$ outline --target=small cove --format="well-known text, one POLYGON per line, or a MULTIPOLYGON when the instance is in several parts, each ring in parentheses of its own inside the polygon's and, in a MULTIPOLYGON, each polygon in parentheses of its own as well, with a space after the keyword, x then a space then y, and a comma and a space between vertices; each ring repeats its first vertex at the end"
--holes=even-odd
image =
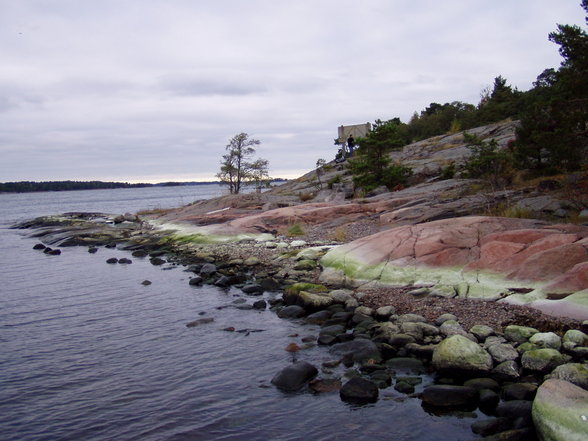
MULTIPOLYGON (((304 335, 317 335, 317 328, 295 320, 281 320, 271 311, 246 311, 235 308, 232 302, 241 298, 250 303, 259 298, 245 295, 237 289, 225 290, 210 286, 194 288, 188 285, 189 275, 180 267, 154 267, 145 259, 133 259, 132 265, 109 265, 104 262, 110 257, 130 257, 128 252, 102 248, 94 255, 81 247, 65 248, 60 256, 48 256, 31 249, 36 240, 24 237, 22 231, 7 229, 10 223, 39 215, 71 211, 97 211, 124 212, 153 207, 135 207, 125 199, 114 202, 106 195, 100 195, 107 203, 90 204, 87 191, 65 196, 83 200, 69 205, 60 194, 36 194, 45 205, 33 196, 2 195, 1 257, 2 278, 0 324, 2 346, 0 384, 0 428, 5 440, 121 440, 254 440, 339 439, 467 440, 475 438, 469 427, 475 417, 434 416, 423 411, 419 399, 408 398, 390 388, 383 390, 376 404, 355 407, 342 402, 337 393, 315 395, 310 393, 284 394, 269 384, 274 374, 293 361, 293 355, 283 350, 291 342, 299 343, 304 335), (200 317, 212 317, 215 321, 191 329, 184 325, 200 317), (146 278, 153 283, 147 287, 140 284, 146 278), (243 332, 226 332, 227 326, 243 332)), ((319 366, 324 361, 332 358, 324 347, 312 347, 294 356, 319 366)))

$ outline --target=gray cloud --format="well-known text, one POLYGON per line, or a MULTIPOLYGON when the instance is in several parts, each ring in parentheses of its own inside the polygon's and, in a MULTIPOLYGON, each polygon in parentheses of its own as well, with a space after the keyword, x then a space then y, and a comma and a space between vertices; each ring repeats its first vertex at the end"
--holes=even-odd
POLYGON ((481 90, 499 74, 524 91, 544 68, 557 66, 560 61, 556 46, 546 39, 557 23, 584 23, 579 1, 567 2, 555 0, 520 0, 516 2, 367 0, 361 3, 349 0, 278 2, 266 0, 239 1, 149 0, 83 2, 76 0, 21 0, 0 5, 0 54, 4 63, 0 72, 0 181, 27 179, 107 179, 139 181, 213 179, 228 139, 243 131, 262 141, 257 154, 269 160, 272 175, 295 177, 314 167, 317 158, 334 157, 333 139, 338 125, 399 117, 405 121, 432 102, 460 100, 477 104, 481 90))

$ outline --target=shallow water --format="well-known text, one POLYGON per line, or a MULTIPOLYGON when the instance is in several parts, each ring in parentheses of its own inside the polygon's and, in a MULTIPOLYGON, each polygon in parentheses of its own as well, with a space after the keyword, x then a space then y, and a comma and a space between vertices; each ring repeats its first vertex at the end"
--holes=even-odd
POLYGON ((231 304, 236 299, 259 300, 234 289, 228 291, 209 286, 195 288, 188 285, 189 275, 177 266, 154 267, 146 260, 132 258, 132 265, 106 265, 108 257, 131 257, 125 251, 102 248, 94 255, 81 247, 63 248, 61 256, 49 256, 31 249, 36 241, 26 237, 27 231, 7 229, 11 223, 39 215, 73 211, 131 212, 146 208, 164 208, 202 198, 213 188, 170 188, 158 193, 159 188, 0 195, 0 439, 5 440, 345 440, 372 439, 419 440, 465 440, 475 438, 469 427, 475 418, 439 417, 424 412, 418 399, 405 397, 390 388, 382 390, 378 403, 356 407, 342 402, 337 393, 316 395, 310 393, 284 394, 269 384, 274 374, 297 358, 317 365, 332 358, 324 347, 314 347, 293 355, 283 350, 290 342, 301 344, 301 337, 317 333, 317 328, 297 321, 280 320, 272 311, 240 311, 231 304), (214 317, 213 322, 190 329, 184 324, 202 317, 214 317), (238 332, 227 332, 222 329, 233 326, 238 332), (147 287, 140 283, 147 279, 153 283, 147 287))

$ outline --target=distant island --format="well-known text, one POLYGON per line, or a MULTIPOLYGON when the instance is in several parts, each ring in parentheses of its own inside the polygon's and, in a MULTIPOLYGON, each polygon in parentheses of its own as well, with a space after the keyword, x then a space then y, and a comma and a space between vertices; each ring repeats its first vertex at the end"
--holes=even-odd
MULTIPOLYGON (((104 189, 132 188, 171 186, 185 186, 215 184, 220 184, 220 181, 203 181, 181 182, 165 182, 153 184, 149 183, 106 182, 102 181, 75 181, 68 180, 64 181, 47 181, 43 182, 29 181, 10 182, 0 183, 0 193, 19 193, 34 192, 57 191, 89 190, 104 189)), ((273 182, 282 182, 287 180, 278 178, 271 181, 273 182)))

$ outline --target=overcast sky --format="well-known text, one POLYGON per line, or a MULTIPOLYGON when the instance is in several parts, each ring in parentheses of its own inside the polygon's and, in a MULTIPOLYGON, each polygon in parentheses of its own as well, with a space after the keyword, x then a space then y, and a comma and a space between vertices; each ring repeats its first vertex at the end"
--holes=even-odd
POLYGON ((293 178, 313 169, 318 158, 332 160, 337 148, 333 144, 338 126, 399 117, 405 121, 432 102, 444 103, 457 100, 477 104, 482 90, 499 74, 520 90, 526 90, 545 68, 558 66, 561 60, 556 47, 547 37, 557 23, 585 25, 580 0, 241 0, 0 0, 0 182, 24 180, 106 180, 138 182, 213 180, 228 139, 243 131, 261 142, 255 155, 269 160, 270 176, 293 178))

